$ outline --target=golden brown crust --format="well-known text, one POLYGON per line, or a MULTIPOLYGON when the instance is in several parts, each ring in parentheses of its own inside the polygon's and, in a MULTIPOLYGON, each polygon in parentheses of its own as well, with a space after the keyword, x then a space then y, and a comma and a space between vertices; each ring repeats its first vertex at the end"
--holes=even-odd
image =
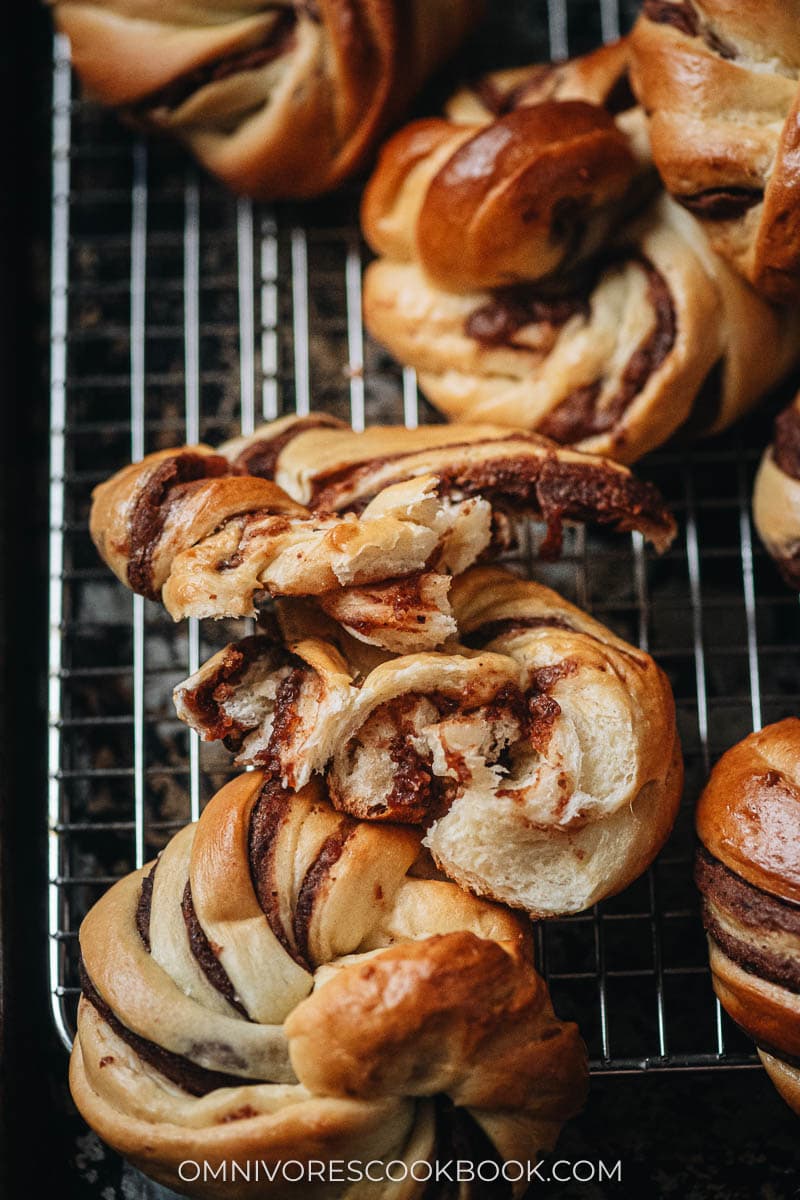
POLYGON ((771 895, 800 904, 800 719, 788 718, 750 735, 724 754, 715 767, 699 801, 696 816, 698 836, 711 854, 744 879, 771 895))
POLYGON ((455 97, 449 108, 450 119, 429 119, 410 124, 385 145, 364 197, 361 219, 366 237, 375 251, 396 261, 416 261, 433 284, 446 290, 464 292, 536 280, 563 266, 571 266, 601 248, 614 224, 648 194, 649 152, 627 114, 620 118, 612 99, 627 73, 627 45, 625 41, 559 67, 545 66, 488 75, 455 97))
POLYGON ((760 5, 734 4, 722 0, 652 0, 645 8, 632 34, 634 88, 649 117, 653 155, 666 186, 674 196, 698 215, 716 251, 726 257, 758 290, 773 301, 796 301, 800 293, 800 181, 796 168, 800 103, 800 4, 775 0, 760 5))
POLYGON ((583 450, 631 463, 681 430, 695 434, 715 433, 733 423, 789 371, 800 355, 800 319, 797 308, 778 310, 759 297, 720 257, 712 253, 695 219, 662 197, 635 221, 623 223, 605 258, 565 280, 557 301, 535 283, 458 295, 434 286, 416 263, 384 257, 369 266, 364 283, 364 316, 371 333, 403 363, 414 367, 425 395, 452 420, 486 422, 531 429, 583 450))
POLYGON ((793 1066, 762 1050, 759 1050, 759 1057, 776 1089, 789 1106, 800 1116, 800 1067, 793 1066))
POLYGON ((70 37, 75 68, 91 96, 117 109, 136 124, 170 134, 185 143, 205 166, 236 190, 260 198, 316 195, 335 186, 361 166, 386 125, 397 117, 427 76, 451 53, 480 16, 480 0, 417 0, 411 5, 393 0, 326 0, 269 5, 246 16, 209 1, 170 6, 168 16, 150 0, 55 0, 54 11, 58 27, 70 37))
POLYGON ((709 939, 710 964, 715 991, 726 1011, 739 1026, 760 1046, 800 1061, 800 995, 763 979, 745 970, 725 955, 714 940, 709 939))
MULTIPOLYGON (((292 796, 255 772, 234 780, 212 799, 199 822, 176 835, 156 862, 121 881, 92 909, 79 931, 85 983, 70 1071, 70 1088, 81 1113, 105 1140, 162 1183, 201 1197, 282 1197, 286 1181, 245 1174, 247 1165, 313 1160, 426 1159, 436 1155, 440 1108, 432 1097, 447 1092, 451 1105, 479 1107, 473 1117, 491 1138, 491 1152, 535 1159, 585 1098, 586 1056, 576 1028, 555 1019, 545 985, 530 965, 530 934, 511 914, 416 870, 420 836, 408 830, 356 823, 332 810, 312 787, 292 796), (180 1162, 229 1163, 228 1175, 180 1181, 180 1162), (365 1036, 358 1054, 352 1052, 361 1022, 365 1036), (377 1006, 371 998, 378 980, 384 982, 377 1006), (484 990, 491 1002, 474 1011, 484 990), (427 1053, 435 1035, 436 1059, 427 1053)), ((303 1192, 320 1200, 351 1194, 330 1183, 310 1184, 303 1192)))
POLYGON ((532 1083, 558 1094, 564 1116, 575 1109, 581 1084, 573 1072, 575 1029, 556 1020, 543 979, 533 974, 523 958, 494 943, 463 932, 392 949, 359 967, 351 976, 341 975, 294 1010, 285 1025, 292 1044, 292 1062, 307 1084, 323 1094, 376 1098, 395 1093, 448 1093, 457 1104, 491 1109, 500 1106, 525 1110, 532 1102, 532 1083), (337 1055, 325 1053, 335 1041, 337 1055), (473 987, 476 977, 482 981, 478 991, 473 987))
POLYGON ((447 290, 463 291, 502 286, 547 275, 580 250, 582 255, 604 238, 642 173, 626 137, 604 109, 576 99, 517 109, 485 126, 463 126, 429 119, 406 127, 384 146, 377 168, 365 193, 361 215, 365 235, 375 252, 403 259, 416 258, 431 281, 447 290))

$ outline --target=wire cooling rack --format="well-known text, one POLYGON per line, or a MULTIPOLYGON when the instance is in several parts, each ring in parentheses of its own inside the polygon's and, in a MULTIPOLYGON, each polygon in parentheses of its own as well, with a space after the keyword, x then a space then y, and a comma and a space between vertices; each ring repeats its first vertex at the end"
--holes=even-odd
MULTIPOLYGON (((325 408, 361 427, 367 422, 435 420, 417 391, 414 373, 401 371, 364 335, 360 315, 362 258, 355 193, 309 206, 269 207, 235 199, 168 147, 141 142, 121 129, 113 117, 76 98, 64 39, 54 39, 52 248, 49 837, 49 958, 53 1017, 64 1043, 72 1041, 77 997, 77 928, 88 907, 111 882, 152 857, 203 805, 231 772, 226 753, 201 743, 173 715, 171 687, 244 627, 230 622, 174 625, 159 606, 130 595, 99 562, 87 534, 92 485, 132 459, 163 446, 224 438, 291 409, 325 408)), ((686 798, 674 834, 652 870, 617 899, 537 930, 538 956, 560 1015, 579 1020, 595 1071, 734 1066, 753 1062, 751 1047, 721 1012, 712 994, 691 871, 693 803, 714 758, 752 728, 798 710, 798 608, 753 537, 749 513, 752 474, 768 425, 764 419, 703 447, 654 455, 640 468, 663 488, 681 524, 681 538, 660 560, 647 553, 640 538, 568 534, 564 559, 555 566, 528 565, 544 580, 653 653, 669 674, 675 692, 687 766, 686 798)), ((579 51, 616 36, 629 17, 615 3, 509 2, 504 21, 516 21, 529 39, 513 37, 518 60, 579 51)))

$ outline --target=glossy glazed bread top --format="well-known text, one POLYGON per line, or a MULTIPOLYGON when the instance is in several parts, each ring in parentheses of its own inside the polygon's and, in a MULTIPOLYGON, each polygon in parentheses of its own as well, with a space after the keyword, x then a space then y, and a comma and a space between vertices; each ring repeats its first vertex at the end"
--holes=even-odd
POLYGON ((800 1113, 800 719, 787 718, 752 734, 723 755, 713 771, 697 807, 697 829, 702 845, 697 857, 696 879, 703 897, 703 919, 709 938, 710 960, 715 990, 727 1012, 756 1042, 767 1070, 784 1098, 800 1113))
POLYGON ((696 816, 698 835, 709 852, 742 878, 761 890, 792 903, 800 902, 800 719, 788 718, 750 735, 727 752, 719 761, 699 802, 696 816))
MULTIPOLYGON (((82 1115, 103 1138, 158 1181, 200 1197, 286 1197, 288 1184, 277 1170, 270 1181, 262 1166, 335 1160, 412 1162, 446 1155, 455 1138, 478 1158, 534 1160, 585 1098, 586 1054, 576 1028, 555 1018, 545 984, 531 966, 529 934, 511 914, 470 896, 432 873, 413 831, 358 823, 335 812, 310 789, 290 795, 256 772, 235 779, 211 800, 199 822, 174 836, 156 862, 117 883, 92 909, 79 931, 84 989, 70 1071, 71 1090, 82 1115), (187 1160, 228 1165, 228 1172, 187 1184, 178 1167, 187 1160)), ((377 1169, 375 1182, 348 1185, 307 1176, 303 1196, 390 1199, 395 1186, 377 1169)), ((409 1180, 407 1196, 421 1196, 426 1184, 409 1180)))
POLYGON ((390 120, 396 118, 432 70, 450 55, 481 14, 480 0, 279 0, 269 3, 230 4, 224 0, 186 0, 165 6, 149 0, 52 0, 57 26, 70 37, 74 65, 89 94, 138 124, 179 138, 209 170, 237 191, 258 198, 311 196, 329 190, 359 168, 390 120))
POLYGON ((416 261, 431 281, 442 289, 459 292, 537 280, 560 268, 568 269, 602 247, 611 230, 654 189, 642 114, 630 107, 620 114, 613 103, 627 75, 628 43, 622 42, 566 64, 487 76, 453 98, 446 117, 415 121, 395 135, 384 147, 362 203, 362 224, 366 238, 377 253, 397 261, 416 261))

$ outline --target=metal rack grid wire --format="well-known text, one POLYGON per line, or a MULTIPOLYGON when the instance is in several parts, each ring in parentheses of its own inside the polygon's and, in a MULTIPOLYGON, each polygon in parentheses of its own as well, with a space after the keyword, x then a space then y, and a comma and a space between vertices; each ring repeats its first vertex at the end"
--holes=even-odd
MULTIPOLYGON (((98 562, 86 531, 91 486, 131 459, 163 446, 229 436, 286 411, 325 408, 353 422, 436 420, 420 395, 412 372, 399 370, 363 333, 360 314, 362 257, 355 193, 301 208, 271 207, 234 199, 169 148, 134 139, 106 114, 75 96, 65 40, 54 42, 52 239, 49 834, 49 958, 53 1018, 65 1045, 72 1040, 77 999, 77 929, 87 908, 110 883, 154 855, 230 775, 230 763, 218 746, 201 745, 176 719, 169 700, 172 686, 245 626, 240 622, 172 624, 160 607, 128 594, 98 562)), ((655 454, 641 468, 665 491, 681 524, 682 535, 666 556, 654 558, 638 536, 613 538, 570 530, 561 562, 545 568, 522 555, 529 570, 657 656, 674 686, 687 766, 686 798, 673 835, 652 870, 621 895, 582 915, 537 928, 537 954, 560 1014, 579 1021, 596 1072, 735 1066, 754 1063, 751 1047, 721 1011, 711 990, 691 871, 693 804, 713 759, 751 728, 800 708, 795 667, 800 633, 796 603, 753 538, 748 508, 752 474, 768 425, 761 421, 699 448, 655 454)), ((529 56, 574 51, 615 36, 628 17, 616 3, 527 2, 515 5, 539 39, 524 48, 529 56)))

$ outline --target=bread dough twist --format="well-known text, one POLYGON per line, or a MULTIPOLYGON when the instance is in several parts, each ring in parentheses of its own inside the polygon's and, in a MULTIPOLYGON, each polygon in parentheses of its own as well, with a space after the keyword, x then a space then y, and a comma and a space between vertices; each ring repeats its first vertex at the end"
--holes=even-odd
POLYGON ((635 479, 625 469, 557 447, 544 439, 491 427, 406 429, 382 426, 357 434, 326 417, 284 418, 214 451, 204 445, 157 452, 124 469, 94 490, 90 529, 101 556, 121 580, 138 593, 163 602, 173 618, 253 616, 259 595, 312 597, 355 636, 397 652, 436 647, 456 632, 448 598, 451 578, 488 553, 509 545, 516 515, 542 515, 549 525, 543 553, 558 553, 563 519, 592 520, 622 529, 641 529, 661 549, 673 539, 675 525, 656 489, 635 479))
MULTIPOLYGON (((748 221, 771 222, 770 242, 798 286, 800 204, 791 201, 796 100, 777 122, 784 130, 783 167, 775 166, 774 213, 767 200, 741 220, 721 220, 703 204, 669 204, 652 169, 646 110, 672 104, 669 141, 682 169, 685 156, 696 171, 723 171, 717 141, 728 139, 730 157, 751 161, 754 152, 743 126, 759 141, 763 170, 771 169, 778 135, 770 102, 798 94, 795 26, 776 59, 750 66, 761 73, 750 81, 762 104, 750 113, 730 82, 730 107, 722 106, 711 74, 699 80, 706 109, 697 114, 693 71, 676 69, 679 57, 716 59, 716 52, 670 26, 653 22, 690 9, 724 9, 732 23, 740 22, 731 5, 653 2, 637 25, 638 75, 644 108, 639 108, 627 82, 632 50, 628 38, 580 59, 494 73, 455 94, 444 118, 413 123, 387 143, 365 194, 361 223, 379 259, 366 270, 364 315, 369 330, 401 363, 414 367, 427 398, 452 420, 486 421, 538 431, 559 442, 630 463, 677 434, 694 437, 719 432, 744 414, 800 361, 800 311, 797 304, 778 310, 748 284, 760 282, 731 246, 748 221), (651 73, 659 82, 654 101, 646 87, 651 73), (702 134, 708 141, 702 156, 692 144, 702 134), (734 122, 727 115, 736 104, 743 110, 734 122)), ((720 70, 741 77, 745 67, 719 59, 720 70)), ((651 121, 656 149, 659 129, 667 118, 658 110, 651 121)), ((727 213, 732 195, 721 191, 727 213)), ((774 29, 786 30, 785 14, 774 29)))
POLYGON ((336 807, 360 818, 420 825, 440 868, 463 886, 541 917, 579 911, 626 886, 645 869, 665 841, 675 817, 682 787, 682 767, 671 689, 655 662, 543 585, 520 580, 501 568, 471 569, 453 583, 452 602, 462 641, 436 653, 368 657, 347 638, 294 611, 283 610, 283 637, 264 634, 227 647, 175 690, 178 715, 207 739, 224 739, 241 764, 265 765, 287 786, 298 788, 320 774, 336 807))
POLYGON ((800 294, 800 175, 797 164, 800 153, 800 3, 796 0, 767 0, 733 3, 728 0, 646 0, 632 36, 634 88, 648 116, 653 155, 663 181, 676 200, 696 215, 714 248, 770 300, 797 304, 800 294))
POLYGON ((794 400, 776 419, 773 442, 764 452, 755 481, 753 496, 753 517, 759 535, 787 584, 795 590, 800 590, 800 392, 794 400))
POLYGON ((481 0, 275 0, 269 3, 232 4, 229 0, 181 0, 166 7, 152 0, 52 0, 57 26, 70 37, 73 63, 89 95, 110 106, 135 125, 177 138, 211 171, 236 191, 261 199, 312 196, 330 189, 359 169, 388 123, 396 119, 427 77, 456 47, 480 15, 481 0))
MULTIPOLYGON (((333 811, 311 787, 291 795, 255 771, 233 780, 212 799, 199 821, 174 836, 156 862, 118 882, 92 909, 80 929, 83 989, 70 1073, 71 1091, 84 1118, 107 1142, 158 1181, 200 1197, 286 1197, 288 1187, 279 1170, 270 1183, 263 1168, 286 1161, 429 1162, 468 1138, 478 1158, 534 1160, 585 1098, 586 1054, 576 1027, 555 1018, 545 984, 530 964, 529 933, 513 916, 431 875, 414 831, 359 823, 333 811), (179 1170, 187 1160, 211 1165, 193 1186, 179 1170)), ((303 1196, 393 1198, 402 1193, 373 1167, 376 1183, 304 1182, 303 1196)), ((402 1196, 421 1197, 426 1184, 408 1179, 402 1196)))

